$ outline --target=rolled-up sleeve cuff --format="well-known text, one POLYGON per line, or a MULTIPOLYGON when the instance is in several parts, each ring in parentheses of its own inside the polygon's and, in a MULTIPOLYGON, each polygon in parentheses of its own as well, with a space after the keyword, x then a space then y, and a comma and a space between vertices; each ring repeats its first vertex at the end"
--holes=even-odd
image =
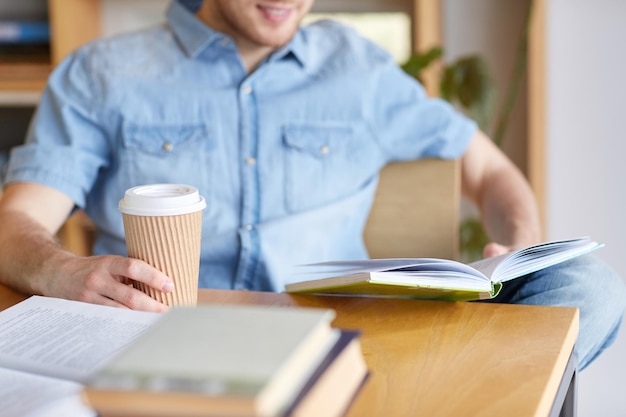
POLYGON ((51 187, 69 196, 79 208, 84 208, 87 194, 95 180, 98 168, 103 164, 99 157, 79 151, 67 146, 44 146, 40 144, 28 144, 14 148, 11 152, 11 157, 4 180, 6 184, 18 182, 31 182, 51 187))

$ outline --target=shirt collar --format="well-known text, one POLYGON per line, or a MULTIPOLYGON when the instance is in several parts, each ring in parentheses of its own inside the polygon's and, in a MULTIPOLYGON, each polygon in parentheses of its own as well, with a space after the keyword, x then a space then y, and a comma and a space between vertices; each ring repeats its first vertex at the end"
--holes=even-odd
POLYGON ((307 45, 304 32, 302 28, 299 28, 289 43, 283 47, 279 49, 273 53, 271 59, 276 59, 276 60, 292 56, 301 66, 306 67, 307 59, 306 61, 307 53, 307 45))
MULTIPOLYGON (((185 52, 191 57, 196 57, 206 48, 212 44, 223 39, 224 35, 208 27, 195 16, 195 12, 201 2, 196 0, 174 0, 170 4, 166 12, 167 21, 185 52)), ((306 58, 306 43, 304 34, 301 27, 288 44, 274 52, 269 59, 271 61, 293 56, 302 66, 305 66, 306 58)))
POLYGON ((175 0, 170 3, 166 13, 167 21, 185 52, 191 57, 195 57, 210 44, 224 37, 207 26, 195 16, 195 10, 189 1, 175 0))

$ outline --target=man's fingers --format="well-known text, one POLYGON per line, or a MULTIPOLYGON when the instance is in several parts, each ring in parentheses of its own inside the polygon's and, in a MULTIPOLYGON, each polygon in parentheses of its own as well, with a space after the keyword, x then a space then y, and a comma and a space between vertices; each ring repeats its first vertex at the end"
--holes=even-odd
POLYGON ((100 296, 92 302, 95 304, 98 304, 108 306, 120 308, 124 308, 128 309, 130 308, 108 297, 102 296, 100 296))
POLYGON ((496 256, 510 252, 512 250, 508 247, 494 242, 490 242, 484 247, 483 254, 484 258, 488 258, 491 257, 496 256))
POLYGON ((165 292, 171 292, 174 288, 173 281, 165 274, 143 261, 138 259, 121 257, 117 257, 109 269, 110 273, 121 277, 127 278, 134 281, 141 282, 157 290, 165 292))
POLYGON ((125 307, 136 310, 163 312, 167 310, 167 306, 152 298, 148 295, 128 284, 133 281, 141 282, 159 291, 168 292, 173 291, 173 283, 171 279, 154 267, 141 260, 118 256, 91 257, 90 261, 96 261, 96 267, 85 277, 84 294, 78 298, 100 304, 125 307))
POLYGON ((120 283, 118 283, 111 287, 106 295, 112 303, 107 302, 107 305, 111 305, 116 302, 118 306, 124 306, 131 309, 136 310, 156 312, 163 312, 167 311, 168 307, 147 295, 139 290, 127 285, 120 283))

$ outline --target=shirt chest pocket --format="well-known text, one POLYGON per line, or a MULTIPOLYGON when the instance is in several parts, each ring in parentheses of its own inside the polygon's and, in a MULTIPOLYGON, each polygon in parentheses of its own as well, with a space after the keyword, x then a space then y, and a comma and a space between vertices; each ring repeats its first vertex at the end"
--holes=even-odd
POLYGON ((214 143, 210 138, 208 130, 204 124, 191 124, 187 125, 174 125, 152 126, 130 125, 124 129, 123 139, 125 147, 154 156, 167 157, 188 151, 196 152, 204 150, 209 150, 214 147, 214 143))
POLYGON ((215 140, 207 126, 201 123, 189 123, 187 124, 129 124, 124 127, 122 134, 123 151, 120 158, 120 172, 127 182, 126 186, 154 183, 169 182, 183 183, 196 186, 202 191, 208 189, 212 178, 213 157, 215 145, 215 140))
POLYGON ((358 124, 335 124, 303 125, 288 125, 283 128, 283 140, 285 148, 285 192, 287 208, 292 212, 310 209, 334 202, 354 194, 376 175, 381 165, 381 156, 376 144, 371 138, 358 124))

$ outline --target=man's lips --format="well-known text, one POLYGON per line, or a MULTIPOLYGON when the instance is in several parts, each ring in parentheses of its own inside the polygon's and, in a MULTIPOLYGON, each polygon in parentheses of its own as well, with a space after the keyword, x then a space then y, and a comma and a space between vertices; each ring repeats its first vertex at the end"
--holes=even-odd
POLYGON ((292 8, 288 7, 281 7, 271 6, 259 5, 258 8, 261 12, 264 18, 270 21, 275 23, 279 23, 283 22, 289 18, 292 12, 292 8))

